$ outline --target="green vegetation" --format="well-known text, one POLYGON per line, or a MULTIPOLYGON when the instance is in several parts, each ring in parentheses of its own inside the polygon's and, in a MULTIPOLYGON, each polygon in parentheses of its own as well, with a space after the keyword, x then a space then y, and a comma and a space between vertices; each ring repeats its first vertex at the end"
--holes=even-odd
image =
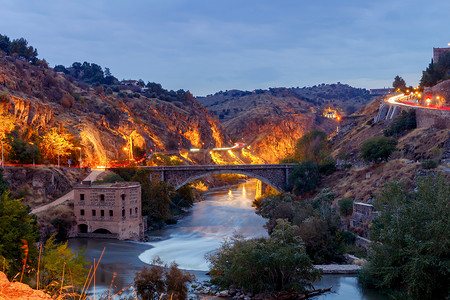
POLYGON ((440 55, 438 62, 431 62, 426 70, 422 72, 422 77, 420 83, 421 88, 433 86, 439 82, 439 81, 444 80, 449 78, 450 64, 450 51, 440 55))
POLYGON ((5 189, 4 180, 0 172, 0 187, 3 191, 0 195, 0 259, 3 263, 3 270, 10 277, 15 275, 22 270, 22 267, 30 263, 34 266, 37 256, 37 249, 35 244, 38 240, 39 236, 36 219, 29 215, 30 211, 29 207, 26 208, 22 205, 20 200, 14 199, 11 196, 8 189, 5 189))
POLYGON ((299 164, 293 167, 292 171, 289 176, 289 182, 290 188, 295 194, 299 195, 308 193, 314 191, 317 187, 320 181, 320 175, 318 165, 311 161, 307 161, 299 164))
POLYGON ((139 169, 130 167, 128 168, 115 168, 110 170, 116 173, 115 175, 107 176, 106 180, 121 181, 135 181, 141 183, 142 203, 142 214, 149 217, 148 220, 149 225, 155 227, 159 227, 163 226, 164 222, 177 222, 173 220, 173 216, 180 214, 184 209, 192 206, 195 200, 195 197, 191 185, 186 185, 175 191, 174 187, 162 181, 151 179, 151 170, 139 169))
POLYGON ((397 142, 396 140, 391 138, 385 137, 376 137, 365 141, 362 145, 360 152, 361 158, 367 162, 371 162, 378 163, 383 161, 387 161, 389 157, 396 148, 397 142))
POLYGON ((449 228, 450 210, 448 206, 450 195, 450 187, 446 178, 440 174, 417 179, 417 192, 405 189, 400 183, 392 182, 387 185, 376 199, 376 207, 382 213, 373 223, 370 237, 373 242, 368 260, 368 264, 360 275, 360 280, 364 285, 377 288, 387 292, 395 299, 445 299, 450 294, 450 259, 450 232, 449 228))
POLYGON ((245 240, 237 237, 230 241, 225 241, 217 251, 207 257, 211 265, 210 272, 212 282, 226 288, 233 286, 240 287, 247 291, 272 293, 282 291, 303 291, 310 282, 319 278, 319 274, 314 268, 306 253, 305 248, 299 236, 295 234, 299 228, 284 220, 278 220, 270 238, 265 238, 245 240))
POLYGON ((7 156, 9 161, 15 163, 21 163, 25 164, 40 163, 41 161, 41 154, 38 146, 32 142, 23 140, 18 131, 14 129, 11 133, 7 135, 6 141, 10 146, 10 148, 7 156))
POLYGON ((324 132, 316 130, 308 132, 304 135, 297 141, 295 149, 294 158, 299 161, 306 161, 310 160, 316 163, 322 162, 322 161, 329 156, 329 148, 327 138, 327 134, 324 132))
POLYGON ((352 215, 353 213, 353 199, 351 198, 343 198, 338 201, 339 209, 339 211, 340 215, 344 217, 348 217, 352 215))
POLYGON ((146 164, 150 166, 166 166, 177 165, 181 165, 184 163, 183 162, 179 157, 175 156, 170 156, 162 154, 153 154, 148 160, 146 164))
POLYGON ((396 117, 388 128, 383 131, 385 136, 388 137, 394 135, 402 134, 403 133, 409 130, 414 129, 417 127, 416 120, 416 110, 412 109, 408 111, 403 111, 400 115, 396 117))
POLYGON ((143 300, 158 299, 162 299, 166 300, 173 299, 177 299, 182 300, 187 298, 188 286, 186 285, 195 279, 194 276, 187 272, 179 269, 177 264, 173 262, 170 266, 163 265, 161 260, 158 258, 153 260, 151 268, 144 266, 141 271, 135 274, 134 283, 138 297, 143 300))
POLYGON ((46 61, 38 59, 38 54, 37 49, 33 48, 32 46, 28 46, 28 41, 23 38, 15 39, 11 41, 9 37, 5 35, 0 34, 0 50, 4 51, 8 55, 17 56, 33 64, 44 67, 48 67, 46 61))
POLYGON ((438 165, 438 161, 430 159, 428 160, 426 160, 421 163, 422 168, 425 169, 433 169, 437 167, 438 165))
POLYGON ((332 261, 341 261, 345 246, 341 237, 341 232, 338 228, 340 220, 335 210, 330 207, 335 196, 329 189, 324 189, 312 200, 306 201, 304 200, 300 201, 296 200, 292 194, 286 193, 275 195, 271 195, 261 198, 256 212, 263 217, 269 219, 265 226, 271 236, 279 218, 284 219, 299 227, 295 233, 302 239, 305 244, 307 254, 316 264, 325 263, 332 261))
POLYGON ((401 77, 397 75, 394 79, 393 86, 394 90, 396 91, 398 90, 404 93, 406 90, 407 89, 405 80, 401 77))
POLYGON ((50 291, 55 289, 63 283, 67 285, 73 284, 75 290, 81 288, 84 284, 87 274, 87 267, 89 263, 86 260, 83 251, 75 252, 70 248, 68 246, 68 242, 59 244, 55 242, 55 237, 53 234, 46 242, 42 253, 40 275, 40 284, 50 291))
POLYGON ((281 163, 298 163, 298 165, 294 167, 288 179, 289 185, 285 189, 292 191, 297 195, 303 195, 314 191, 318 186, 322 175, 331 175, 336 169, 336 163, 330 156, 330 148, 328 142, 326 133, 316 130, 314 130, 307 133, 296 142, 294 157, 289 157, 282 160, 281 163))

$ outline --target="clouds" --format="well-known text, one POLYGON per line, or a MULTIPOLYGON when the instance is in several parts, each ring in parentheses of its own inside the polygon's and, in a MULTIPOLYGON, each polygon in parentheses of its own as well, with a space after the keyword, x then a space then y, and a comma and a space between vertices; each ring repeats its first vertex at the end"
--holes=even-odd
POLYGON ((446 46, 448 37, 442 28, 450 28, 450 22, 445 13, 450 7, 447 1, 389 1, 323 0, 315 1, 289 0, 271 1, 267 0, 225 1, 214 0, 122 1, 111 0, 47 1, 24 1, 2 0, 1 32, 13 38, 24 37, 52 64, 68 65, 75 61, 90 61, 109 68, 119 78, 133 78, 159 82, 169 89, 187 89, 199 96, 220 90, 267 88, 271 86, 297 86, 312 85, 324 82, 347 82, 359 87, 371 88, 391 85, 394 76, 408 74, 413 85, 418 82, 421 72, 428 64, 433 46, 446 46))

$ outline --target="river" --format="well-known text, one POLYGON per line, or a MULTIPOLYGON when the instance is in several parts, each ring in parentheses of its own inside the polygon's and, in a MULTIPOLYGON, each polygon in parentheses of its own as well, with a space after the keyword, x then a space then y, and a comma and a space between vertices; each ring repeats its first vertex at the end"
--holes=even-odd
MULTIPOLYGON (((218 248, 223 240, 237 234, 247 237, 263 237, 268 235, 263 226, 266 220, 256 214, 251 206, 255 193, 255 181, 252 180, 240 185, 215 190, 207 193, 204 200, 195 204, 188 214, 176 224, 167 227, 151 236, 158 240, 146 243, 99 239, 71 239, 68 245, 72 248, 78 250, 85 246, 86 257, 91 261, 98 260, 103 250, 105 250, 96 274, 95 287, 89 291, 98 295, 111 288, 112 293, 116 293, 132 284, 135 272, 151 262, 157 256, 168 264, 174 261, 182 268, 195 274, 197 280, 208 280, 207 272, 208 266, 205 255, 218 248)), ((315 288, 321 288, 333 286, 332 292, 314 299, 385 299, 375 293, 363 290, 359 287, 355 276, 325 275, 320 282, 315 283, 315 288)))

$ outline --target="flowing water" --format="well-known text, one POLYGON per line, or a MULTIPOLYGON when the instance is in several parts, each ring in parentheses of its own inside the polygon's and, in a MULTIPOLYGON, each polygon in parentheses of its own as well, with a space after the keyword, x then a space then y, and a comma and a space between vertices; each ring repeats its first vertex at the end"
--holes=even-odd
MULTIPOLYGON (((176 262, 180 268, 190 271, 195 274, 198 280, 208 280, 207 272, 208 266, 205 256, 219 247, 223 240, 239 234, 247 238, 268 236, 263 226, 266 221, 255 213, 251 205, 255 195, 255 181, 248 181, 243 184, 229 188, 223 188, 208 192, 205 196, 205 200, 195 204, 188 214, 175 225, 170 226, 156 233, 158 240, 146 243, 131 242, 100 239, 72 239, 69 244, 74 249, 86 248, 86 257, 92 261, 95 257, 97 262, 104 248, 105 249, 95 280, 95 291, 91 287, 90 292, 99 294, 109 289, 114 293, 132 284, 135 272, 140 270, 143 266, 151 263, 154 258, 159 257, 166 263, 176 262)), ((379 295, 363 290, 358 286, 355 276, 325 275, 321 281, 314 285, 318 288, 333 286, 333 292, 314 299, 383 299, 379 295)))

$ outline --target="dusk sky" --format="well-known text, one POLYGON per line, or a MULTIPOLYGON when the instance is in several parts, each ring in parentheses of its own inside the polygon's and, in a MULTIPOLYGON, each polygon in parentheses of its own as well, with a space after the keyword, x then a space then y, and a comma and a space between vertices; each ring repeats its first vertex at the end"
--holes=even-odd
POLYGON ((119 79, 141 79, 161 83, 165 89, 186 89, 198 96, 232 89, 251 90, 260 88, 310 86, 322 83, 343 83, 362 88, 374 88, 391 87, 395 75, 401 75, 410 86, 418 84, 422 72, 431 61, 433 47, 446 47, 450 41, 450 0, 376 0, 372 1, 350 0, 275 0, 151 0, 141 1, 87 0, 65 1, 61 0, 39 1, 0 0, 0 32, 13 39, 23 37, 38 50, 40 58, 45 58, 51 66, 58 64, 69 66, 75 61, 96 63, 109 69, 119 79))

